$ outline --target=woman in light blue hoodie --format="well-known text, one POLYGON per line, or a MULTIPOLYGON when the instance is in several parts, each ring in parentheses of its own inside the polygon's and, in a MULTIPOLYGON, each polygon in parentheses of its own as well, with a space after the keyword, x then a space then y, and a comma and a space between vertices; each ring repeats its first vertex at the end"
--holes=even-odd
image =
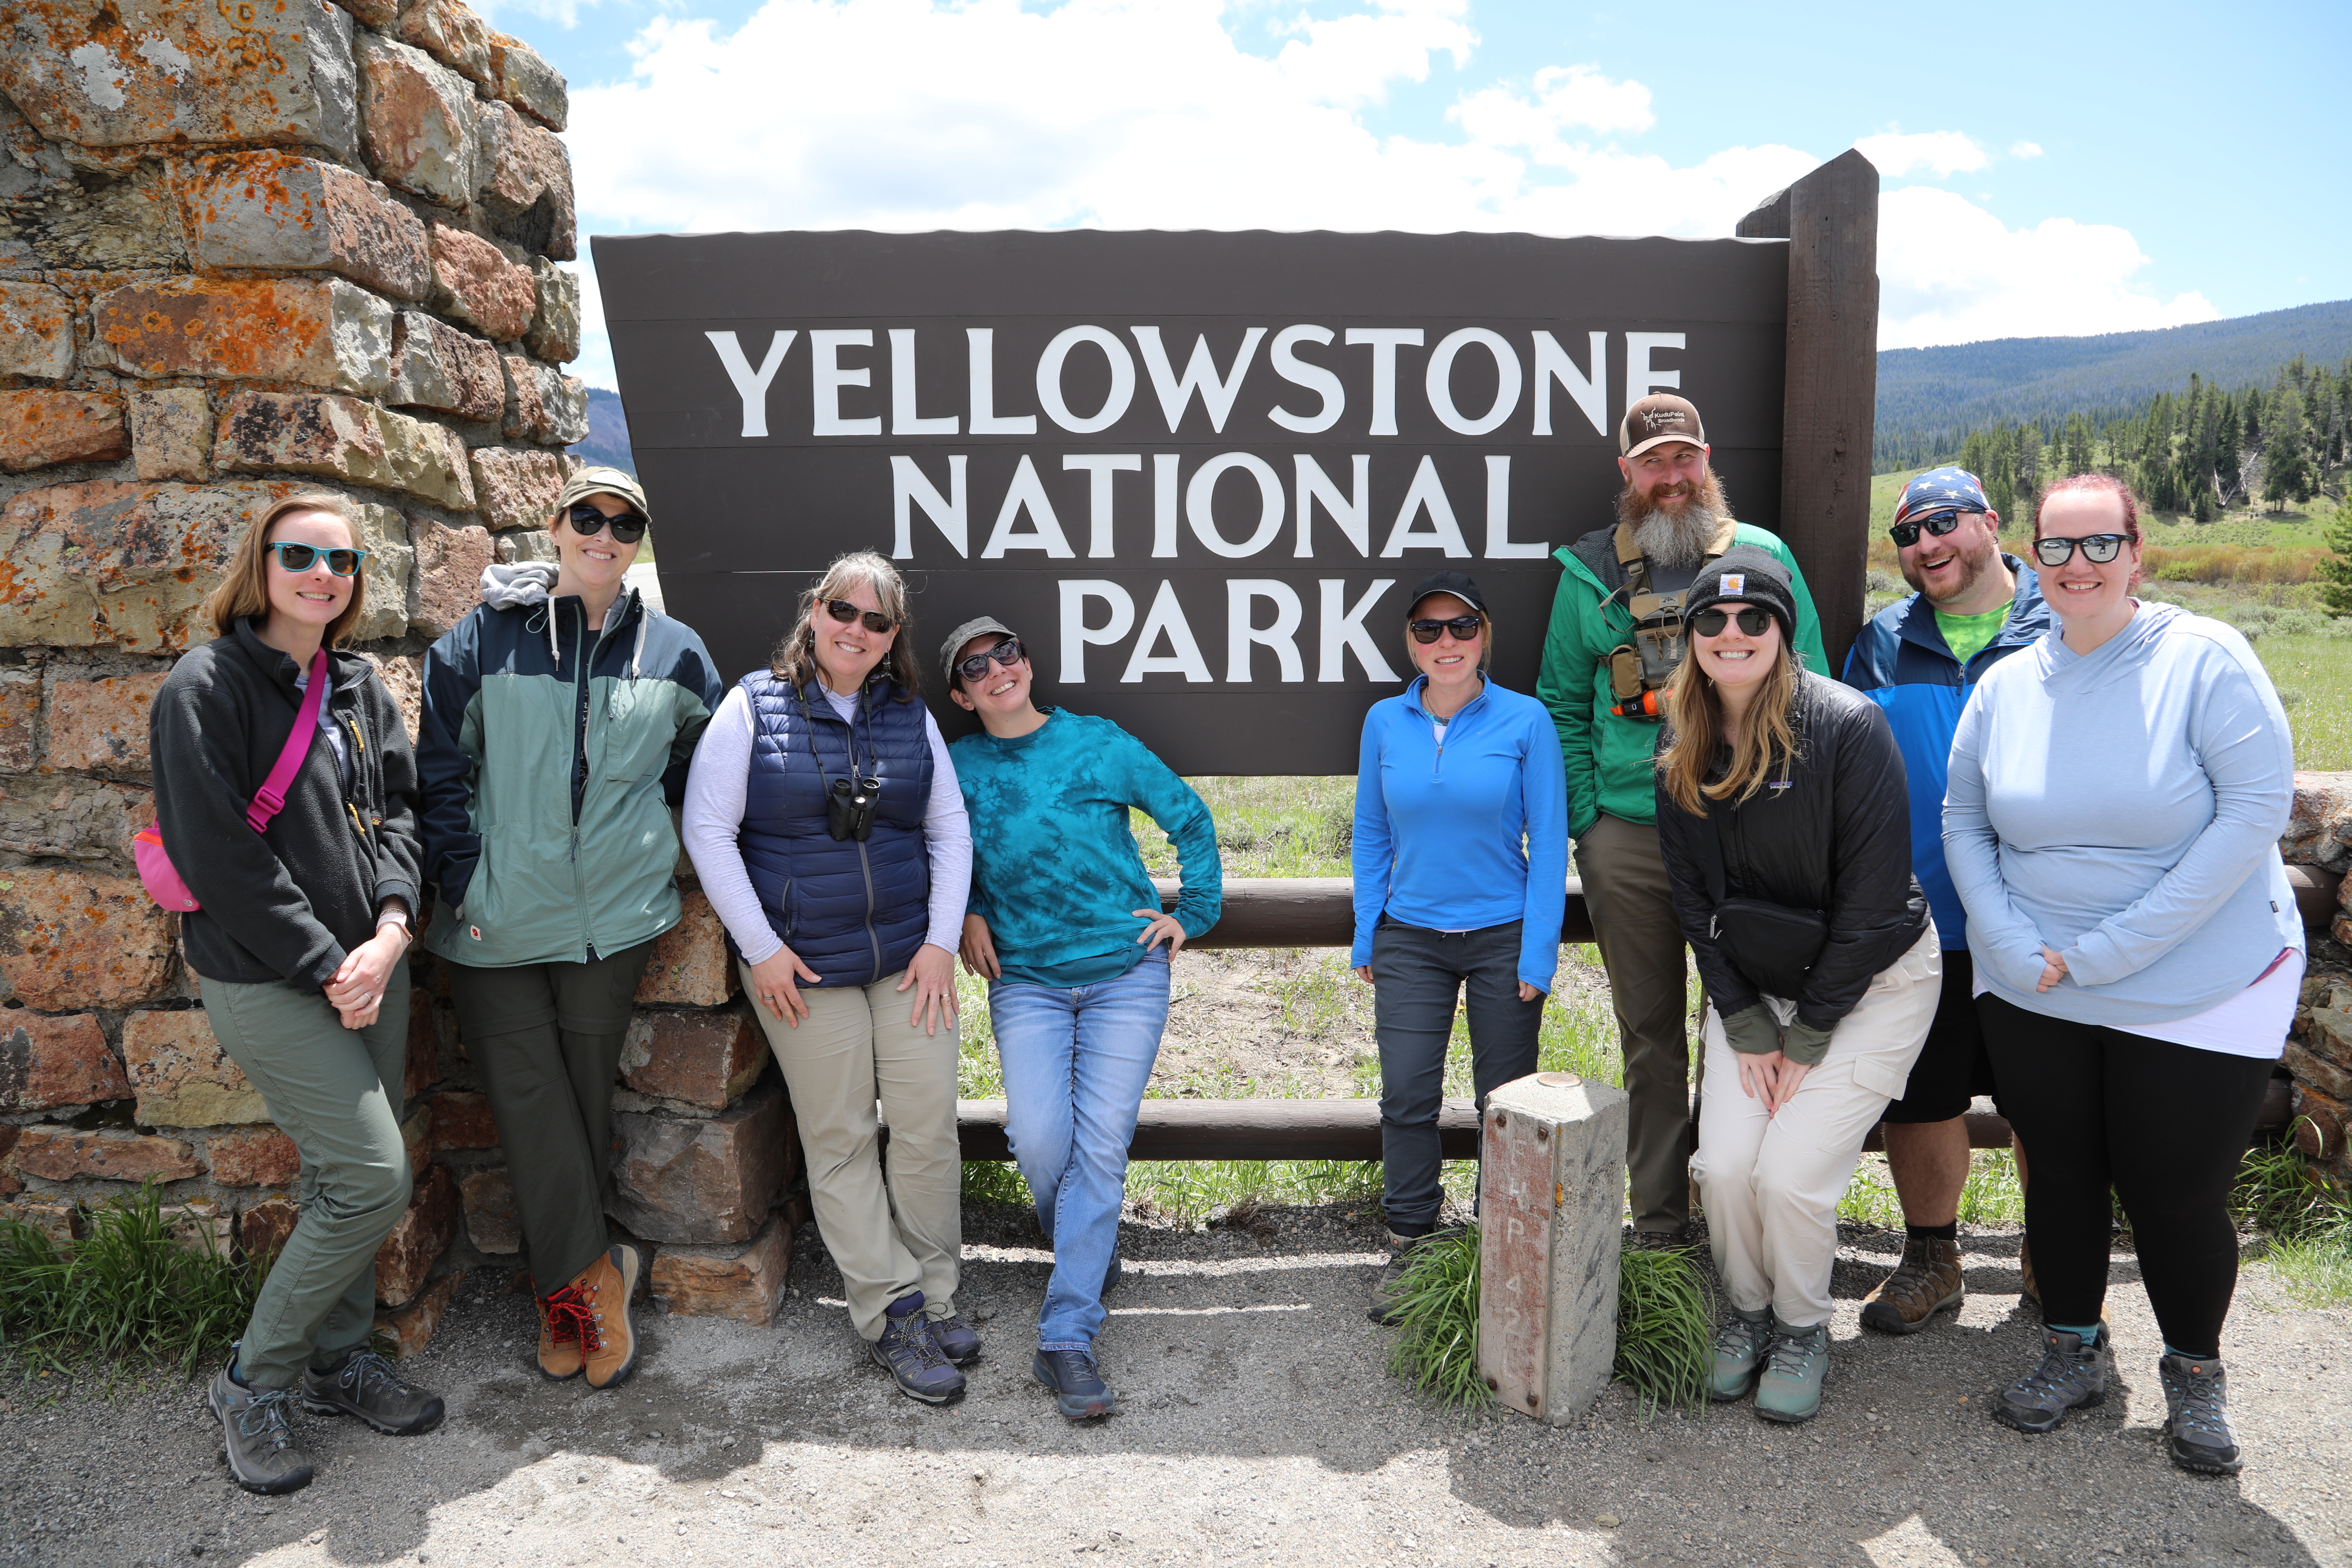
POLYGON ((1480 589, 1466 574, 1444 571, 1416 587, 1408 614, 1408 650, 1421 674, 1404 691, 1372 706, 1363 724, 1352 846, 1355 921, 1352 963, 1360 978, 1375 986, 1375 1030, 1381 1056, 1384 1206, 1393 1252, 1369 1315, 1377 1322, 1396 1321, 1397 1288, 1414 1246, 1434 1231, 1443 1202, 1438 1119, 1452 1020, 1465 987, 1474 1081, 1481 1110, 1490 1090, 1535 1071, 1543 999, 1554 982, 1564 909, 1567 857, 1565 769, 1555 730, 1542 704, 1485 679, 1494 635, 1480 589))
POLYGON ((1965 908, 1983 1027, 2003 1107, 2034 1161, 2026 1222, 2047 1328, 2042 1362, 1996 1405, 1998 1417, 2025 1432, 2043 1432, 2105 1397, 2111 1353, 2101 1313, 2106 1281, 2111 1186, 2131 1220, 2150 1304, 2163 1333, 2169 1456, 2185 1469, 2234 1474, 2242 1459, 2226 1421, 2219 1341, 2235 1281, 2238 1247, 2225 1203, 2298 999, 2305 937, 2276 846, 2292 807, 2292 742, 2276 692, 2245 639, 2229 626, 2130 595, 2142 560, 2136 499, 2118 480, 2084 474, 2051 487, 2038 509, 2033 550, 2058 629, 1988 674, 1960 721, 1952 752, 1944 824, 1948 862, 1965 908))

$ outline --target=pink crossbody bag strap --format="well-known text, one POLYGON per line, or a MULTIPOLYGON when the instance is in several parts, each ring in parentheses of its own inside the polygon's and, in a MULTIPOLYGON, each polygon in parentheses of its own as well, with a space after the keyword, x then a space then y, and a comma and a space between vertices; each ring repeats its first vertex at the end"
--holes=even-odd
MULTIPOLYGON (((262 833, 285 805, 286 794, 306 759, 316 733, 318 712, 331 681, 328 655, 322 647, 314 659, 293 728, 278 760, 247 809, 247 821, 255 833, 262 833)), ((158 820, 133 837, 134 862, 144 887, 159 906, 179 912, 193 912, 201 907, 173 864, 164 847, 158 820)))

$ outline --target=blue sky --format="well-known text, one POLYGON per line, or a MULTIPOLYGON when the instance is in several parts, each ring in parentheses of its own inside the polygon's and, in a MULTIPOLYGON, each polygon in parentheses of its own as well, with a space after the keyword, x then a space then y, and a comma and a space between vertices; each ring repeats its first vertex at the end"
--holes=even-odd
MULTIPOLYGON (((482 8, 550 57, 572 84, 572 148, 583 233, 799 227, 1253 226, 1721 234, 1756 199, 1850 145, 1862 144, 1885 174, 1881 265, 1886 346, 2160 326, 2352 296, 2352 204, 2332 168, 2352 47, 2352 5, 2084 5, 1588 7, 1479 0, 1270 4, 1254 0, 497 0, 482 8)), ((609 363, 593 331, 581 369, 610 385, 609 363)))

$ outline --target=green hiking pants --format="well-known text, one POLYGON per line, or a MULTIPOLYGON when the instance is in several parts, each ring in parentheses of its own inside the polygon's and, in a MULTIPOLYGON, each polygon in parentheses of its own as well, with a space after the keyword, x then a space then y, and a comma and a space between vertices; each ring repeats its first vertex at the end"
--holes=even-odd
POLYGON ((390 975, 376 1022, 362 1031, 347 1029, 320 990, 300 991, 282 983, 247 984, 202 979, 205 1012, 221 1047, 261 1094, 272 1121, 294 1143, 299 1154, 299 1217, 256 1300, 237 1353, 237 1375, 252 1387, 291 1387, 309 1366, 327 1366, 371 1341, 375 1306, 374 1258, 410 1202, 411 1169, 400 1129, 411 987, 404 957, 390 975))

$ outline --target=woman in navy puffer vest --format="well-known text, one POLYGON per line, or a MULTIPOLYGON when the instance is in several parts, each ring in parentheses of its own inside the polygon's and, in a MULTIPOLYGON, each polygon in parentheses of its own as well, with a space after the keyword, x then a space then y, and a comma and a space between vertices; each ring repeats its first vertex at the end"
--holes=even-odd
POLYGON ((958 1047, 953 969, 970 879, 971 837, 960 790, 940 731, 919 700, 902 579, 887 559, 865 552, 842 557, 803 598, 797 622, 765 668, 746 676, 723 701, 699 744, 687 786, 684 837, 785 1079, 807 1161, 814 1214, 841 1274, 854 1324, 908 1394, 942 1404, 964 1390, 958 1366, 977 1357, 981 1344, 954 1307, 960 1264, 960 1155, 955 1116, 958 1047), (879 1159, 874 1110, 878 1098, 891 1133, 887 1171, 879 1159))

